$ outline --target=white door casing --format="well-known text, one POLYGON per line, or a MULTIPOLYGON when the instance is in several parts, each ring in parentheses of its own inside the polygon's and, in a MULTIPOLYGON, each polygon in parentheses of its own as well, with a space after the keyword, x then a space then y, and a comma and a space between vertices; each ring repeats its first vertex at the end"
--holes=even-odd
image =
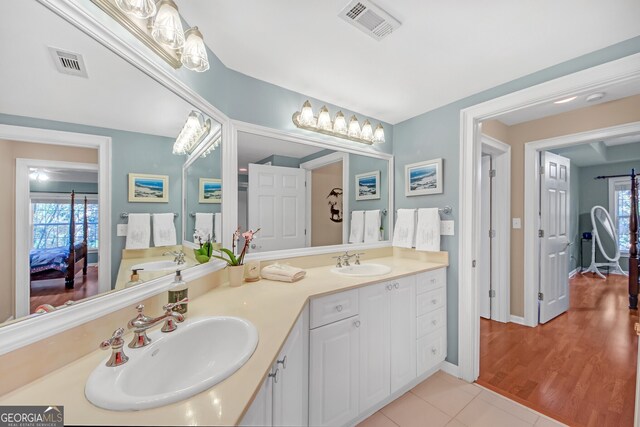
POLYGON ((306 174, 305 170, 301 169, 255 164, 249 164, 248 207, 248 227, 253 230, 260 229, 251 246, 251 252, 256 252, 300 248, 305 247, 305 211, 306 201, 305 178, 306 174))
POLYGON ((490 155, 482 155, 481 182, 481 244, 478 267, 479 285, 479 306, 480 316, 486 319, 492 319, 492 303, 490 293, 492 289, 491 265, 492 259, 490 230, 491 232, 491 187, 492 181, 490 177, 492 162, 490 155))
POLYGON ((540 276, 539 319, 540 323, 545 323, 568 310, 569 300, 568 270, 570 239, 568 235, 570 190, 570 160, 561 156, 543 150, 540 154, 540 164, 544 166, 544 173, 541 178, 540 205, 540 276))

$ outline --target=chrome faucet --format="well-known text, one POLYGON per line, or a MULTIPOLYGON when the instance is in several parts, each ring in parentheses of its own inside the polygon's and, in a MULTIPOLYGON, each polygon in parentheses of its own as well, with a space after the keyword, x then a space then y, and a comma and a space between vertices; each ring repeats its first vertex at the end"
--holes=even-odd
POLYGON ((111 367, 116 367, 121 365, 127 362, 129 358, 125 354, 123 350, 124 342, 122 338, 124 332, 124 328, 118 328, 113 334, 111 338, 102 342, 99 347, 103 350, 112 349, 112 353, 110 357, 106 363, 106 366, 111 367))
POLYGON ((140 348, 149 344, 151 340, 147 335, 147 330, 164 321, 164 325, 161 329, 162 332, 171 332, 177 329, 177 323, 182 323, 185 319, 184 315, 173 310, 176 306, 188 303, 188 299, 186 298, 174 303, 167 304, 163 306, 164 314, 155 318, 152 318, 143 314, 144 306, 141 304, 136 307, 138 314, 135 318, 129 321, 127 327, 135 332, 132 341, 127 345, 131 348, 140 348))
POLYGON ((187 255, 181 250, 177 251, 170 251, 163 253, 163 256, 167 256, 169 255, 174 256, 174 262, 178 264, 178 265, 182 265, 186 263, 185 256, 187 255))
POLYGON ((355 265, 360 265, 360 261, 359 257, 360 255, 364 255, 364 253, 349 254, 348 250, 347 252, 346 250, 345 254, 337 256, 332 257, 332 258, 337 260, 336 264, 336 268, 340 268, 343 266, 349 267, 350 265, 350 259, 354 257, 355 257, 355 265))
POLYGON ((347 250, 343 256, 342 254, 343 264, 343 265, 347 267, 350 266, 350 259, 357 255, 349 254, 349 253, 347 250))

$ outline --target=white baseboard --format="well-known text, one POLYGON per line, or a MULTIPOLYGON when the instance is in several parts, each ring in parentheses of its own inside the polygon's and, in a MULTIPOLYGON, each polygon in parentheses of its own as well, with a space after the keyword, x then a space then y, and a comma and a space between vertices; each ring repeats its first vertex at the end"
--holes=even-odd
POLYGON ((510 315, 510 322, 519 324, 525 326, 526 326, 526 324, 524 318, 524 317, 517 316, 513 315, 510 315))
POLYGON ((14 316, 12 315, 8 317, 5 321, 6 322, 12 321, 14 318, 14 316))
POLYGON ((443 361, 440 366, 440 370, 444 372, 457 378, 460 378, 459 371, 459 366, 451 363, 447 361, 443 361))
POLYGON ((572 278, 573 277, 580 272, 581 269, 580 268, 576 268, 569 273, 569 278, 572 278))

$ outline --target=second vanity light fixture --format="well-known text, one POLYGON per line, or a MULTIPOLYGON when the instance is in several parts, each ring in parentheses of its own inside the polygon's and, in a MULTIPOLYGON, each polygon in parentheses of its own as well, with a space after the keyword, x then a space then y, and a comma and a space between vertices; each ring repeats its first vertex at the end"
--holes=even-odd
POLYGON ((173 146, 173 154, 180 155, 187 155, 192 152, 209 132, 211 128, 211 119, 205 119, 202 113, 194 110, 189 115, 173 146))
POLYGON ((177 6, 173 0, 106 0, 90 0, 122 25, 172 66, 177 69, 183 66, 188 69, 198 72, 203 72, 209 69, 209 61, 202 33, 195 26, 184 32, 182 22, 177 6))
POLYGON ((310 102, 307 100, 303 105, 301 111, 295 112, 292 118, 295 125, 299 128, 313 131, 370 145, 374 143, 380 144, 385 142, 385 138, 383 126, 379 123, 374 130, 368 119, 364 121, 361 127, 355 115, 351 115, 348 124, 343 113, 340 110, 332 120, 326 105, 321 108, 318 116, 314 115, 310 102))

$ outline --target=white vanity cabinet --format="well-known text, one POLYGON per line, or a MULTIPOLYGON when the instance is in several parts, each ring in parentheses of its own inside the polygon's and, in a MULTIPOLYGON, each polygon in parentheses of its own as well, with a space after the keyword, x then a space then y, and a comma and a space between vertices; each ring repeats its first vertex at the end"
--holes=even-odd
POLYGON ((434 368, 446 358, 446 269, 442 268, 416 275, 417 301, 417 375, 419 376, 434 368))

